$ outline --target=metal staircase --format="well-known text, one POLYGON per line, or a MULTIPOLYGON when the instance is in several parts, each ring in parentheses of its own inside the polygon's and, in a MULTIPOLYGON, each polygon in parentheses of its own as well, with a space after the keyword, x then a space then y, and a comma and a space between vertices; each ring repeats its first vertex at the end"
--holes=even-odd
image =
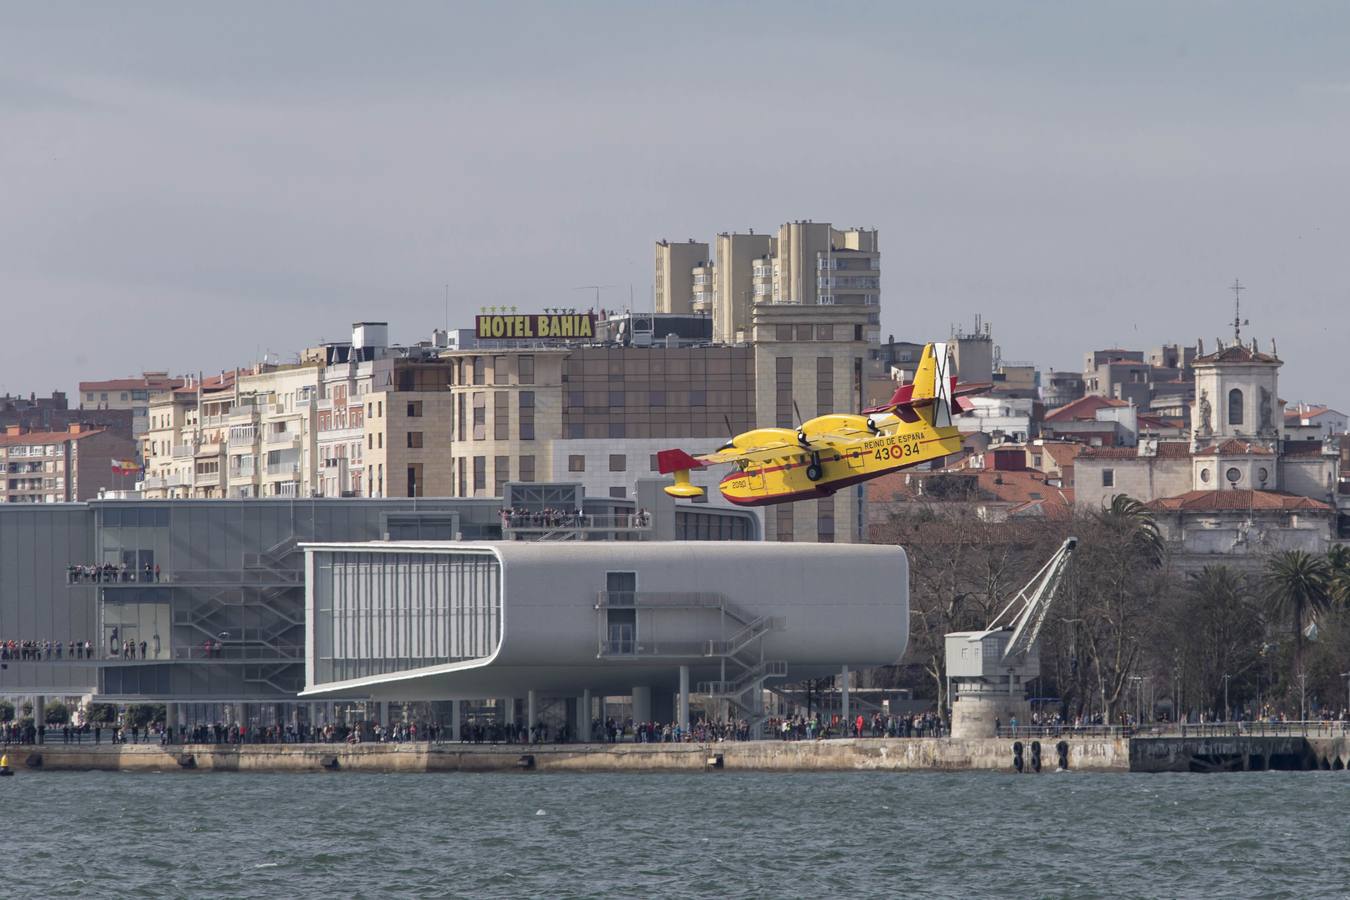
MULTIPOLYGON (((289 684, 294 678, 279 679, 283 669, 295 667, 303 657, 303 572, 294 566, 293 559, 299 551, 299 538, 291 534, 259 553, 244 553, 239 569, 209 573, 211 582, 219 582, 219 587, 211 591, 183 595, 193 602, 185 608, 175 608, 173 620, 175 627, 187 627, 205 639, 224 642, 225 652, 214 659, 236 663, 243 660, 292 660, 296 662, 276 663, 276 671, 251 668, 253 675, 246 680, 275 687, 283 681, 289 684)), ((195 645, 185 648, 190 655, 196 650, 195 645)))
POLYGON ((706 642, 704 655, 710 657, 719 656, 732 657, 766 634, 786 629, 786 617, 760 616, 743 625, 745 626, 725 640, 710 640, 706 642))
POLYGON ((701 593, 599 592, 595 606, 601 622, 599 658, 621 659, 661 657, 673 659, 715 661, 719 664, 721 677, 717 680, 697 683, 695 692, 730 705, 730 715, 747 720, 755 734, 764 720, 763 697, 766 680, 787 677, 786 661, 764 659, 764 638, 771 633, 785 631, 787 623, 786 617, 761 614, 748 610, 721 594, 701 593), (699 641, 662 641, 641 635, 620 642, 610 641, 603 627, 605 611, 609 609, 645 609, 718 610, 721 614, 720 636, 699 641))

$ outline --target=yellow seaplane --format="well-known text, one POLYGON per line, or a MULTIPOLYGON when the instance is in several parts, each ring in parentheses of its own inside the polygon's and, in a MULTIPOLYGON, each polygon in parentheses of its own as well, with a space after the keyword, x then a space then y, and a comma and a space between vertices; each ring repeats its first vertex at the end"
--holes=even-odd
POLYGON ((675 448, 658 452, 659 473, 673 474, 674 482, 663 490, 678 499, 703 496, 704 489, 690 482, 690 471, 728 463, 736 468, 720 481, 721 495, 736 505, 758 506, 830 496, 841 488, 960 452, 963 438, 951 417, 974 408, 965 397, 990 389, 991 384, 957 384, 945 343, 927 343, 912 382, 898 388, 889 402, 856 414, 827 414, 805 421, 797 429, 761 428, 738 434, 713 453, 693 455, 675 448))

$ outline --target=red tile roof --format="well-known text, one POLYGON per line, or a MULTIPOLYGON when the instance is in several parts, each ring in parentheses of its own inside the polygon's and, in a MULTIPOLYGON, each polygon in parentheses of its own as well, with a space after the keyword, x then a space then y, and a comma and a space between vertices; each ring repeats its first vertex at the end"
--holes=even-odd
POLYGON ((1146 504, 1152 509, 1164 511, 1240 511, 1244 510, 1325 511, 1330 512, 1333 508, 1325 503, 1310 498, 1274 491, 1240 490, 1194 490, 1175 497, 1157 499, 1146 504))
POLYGON ((1141 427, 1146 426, 1157 428, 1171 428, 1176 429, 1185 427, 1185 421, 1179 418, 1147 414, 1140 414, 1137 418, 1138 423, 1141 427))
POLYGON ((1286 409, 1284 413, 1285 422, 1297 422, 1305 418, 1311 418, 1323 415, 1330 411, 1327 406, 1313 406, 1313 407, 1286 409))
POLYGON ((1160 441, 1157 448, 1156 456, 1159 458, 1170 458, 1174 459, 1189 458, 1192 456, 1189 444, 1187 442, 1175 441, 1160 441))
POLYGON ((1292 440, 1284 443, 1281 450, 1281 455, 1288 457, 1321 457, 1323 446, 1322 440, 1292 440))
POLYGON ((76 433, 63 430, 59 431, 41 431, 31 432, 15 435, 0 433, 0 446, 61 444, 68 440, 77 440, 106 432, 105 428, 84 430, 76 433))
POLYGON ((1076 459, 1085 448, 1082 444, 1070 442, 1047 442, 1042 445, 1031 448, 1033 452, 1043 452, 1047 455, 1061 468, 1071 467, 1076 459))
MULTIPOLYGON (((1085 459, 1116 459, 1151 458, 1148 456, 1141 456, 1137 447, 1085 447, 1079 456, 1085 459)), ((1185 459, 1191 456, 1189 446, 1186 442, 1176 441, 1160 441, 1153 457, 1165 459, 1185 459)))
POLYGON ((1127 401, 1095 395, 1087 395, 1047 413, 1044 418, 1044 422, 1095 421, 1095 415, 1098 409, 1124 407, 1129 405, 1127 401))
MULTIPOLYGON (((953 479, 960 479, 972 489, 972 496, 953 496, 952 502, 998 502, 1015 504, 1019 507, 1039 503, 1047 516, 1068 515, 1072 505, 1072 491, 1047 484, 1044 474, 1031 470, 1011 471, 967 470, 936 472, 921 471, 896 473, 872 480, 867 483, 868 499, 873 502, 902 502, 924 496, 921 490, 921 481, 938 476, 953 479)), ((929 495, 928 499, 942 503, 940 499, 929 495)))
POLYGON ((1218 444, 1209 446, 1196 451, 1195 456, 1234 455, 1248 455, 1269 456, 1274 455, 1272 451, 1264 447, 1245 441, 1237 439, 1228 439, 1218 444))
MULTIPOLYGON (((235 380, 235 374, 232 370, 221 375, 205 377, 200 381, 201 390, 206 393, 232 388, 235 380)), ((185 384, 175 389, 174 394, 195 394, 198 389, 197 381, 190 384, 185 384)))
POLYGON ((1086 447, 1079 455, 1078 459, 1133 459, 1139 456, 1137 448, 1131 447, 1086 447))

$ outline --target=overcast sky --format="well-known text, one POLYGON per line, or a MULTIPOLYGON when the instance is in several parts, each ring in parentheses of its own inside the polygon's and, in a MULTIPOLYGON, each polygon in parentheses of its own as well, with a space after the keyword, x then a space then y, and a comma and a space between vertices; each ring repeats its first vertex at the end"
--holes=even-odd
POLYGON ((1084 350, 1115 345, 1140 348, 1231 333, 1233 278, 1242 279, 1249 334, 1279 341, 1285 399, 1328 401, 1350 412, 1350 275, 1350 8, 1342 3, 997 3, 554 4, 280 3, 3 3, 0 24, 0 391, 72 389, 78 380, 160 369, 208 372, 344 336, 357 318, 389 319, 394 339, 411 343, 443 323, 445 284, 450 283, 452 323, 468 325, 481 305, 590 305, 576 285, 607 284, 603 306, 649 301, 654 239, 698 237, 801 218, 881 229, 884 333, 922 341, 983 312, 1007 358, 1078 370, 1084 350))

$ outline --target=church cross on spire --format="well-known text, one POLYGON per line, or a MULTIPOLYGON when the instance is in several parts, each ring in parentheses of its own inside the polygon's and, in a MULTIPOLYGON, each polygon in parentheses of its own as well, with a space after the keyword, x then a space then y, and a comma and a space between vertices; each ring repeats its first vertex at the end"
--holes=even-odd
POLYGON ((1233 291, 1235 299, 1235 311, 1233 323, 1234 329, 1234 340, 1236 345, 1240 346, 1241 342, 1240 327, 1249 321, 1241 319, 1240 310, 1240 291, 1247 289, 1240 284, 1239 280, 1235 278, 1234 284, 1229 288, 1233 291))

